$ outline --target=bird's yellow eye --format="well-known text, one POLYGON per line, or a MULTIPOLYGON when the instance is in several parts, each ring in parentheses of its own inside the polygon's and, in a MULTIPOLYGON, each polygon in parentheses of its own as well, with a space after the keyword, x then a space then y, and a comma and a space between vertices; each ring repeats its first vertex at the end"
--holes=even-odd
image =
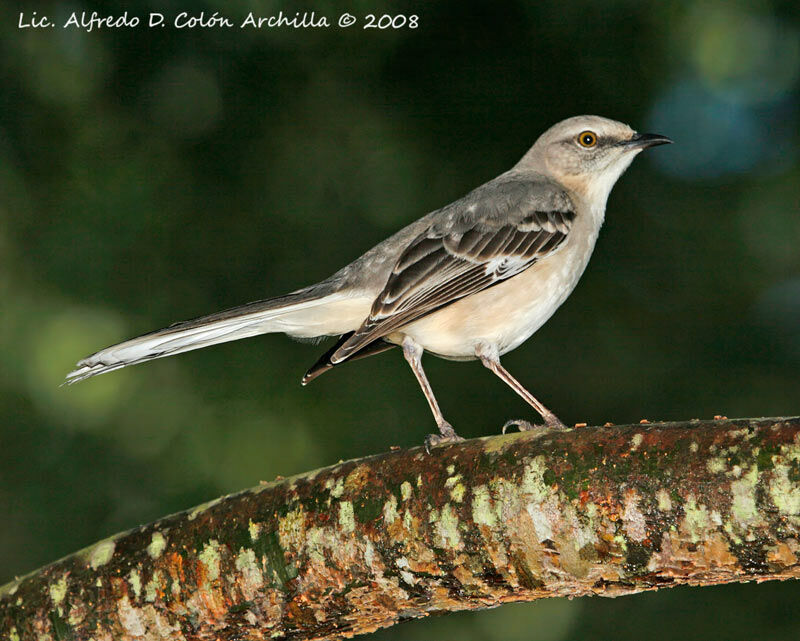
POLYGON ((591 131, 585 131, 580 133, 577 140, 580 145, 585 148, 591 148, 597 144, 597 137, 595 133, 591 131))

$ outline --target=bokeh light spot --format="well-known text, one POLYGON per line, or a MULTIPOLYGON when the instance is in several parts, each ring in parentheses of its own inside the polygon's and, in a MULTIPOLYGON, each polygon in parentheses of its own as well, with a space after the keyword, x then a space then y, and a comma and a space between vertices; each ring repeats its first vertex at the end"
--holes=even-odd
POLYGON ((800 73, 800 34, 794 29, 779 22, 775 17, 754 15, 731 3, 705 4, 695 5, 685 24, 682 46, 686 46, 690 61, 699 77, 709 88, 726 93, 738 101, 750 103, 763 103, 775 101, 791 90, 800 73))
POLYGON ((109 72, 108 54, 100 39, 88 38, 79 30, 57 29, 51 37, 46 37, 34 30, 21 30, 20 47, 13 51, 11 60, 7 63, 19 68, 20 78, 27 86, 31 93, 46 102, 63 107, 76 107, 87 100, 96 89, 100 88, 109 72))
POLYGON ((45 414, 60 418, 59 424, 70 423, 80 429, 92 429, 101 427, 110 414, 124 399, 123 390, 128 379, 123 373, 118 376, 101 376, 80 384, 60 387, 66 374, 76 361, 101 347, 117 341, 125 333, 122 322, 111 313, 98 310, 66 309, 43 323, 28 334, 29 344, 25 347, 31 356, 25 362, 29 392, 45 414))
POLYGON ((677 143, 653 155, 653 161, 666 173, 692 179, 705 179, 732 173, 742 173, 758 168, 763 169, 770 164, 776 168, 786 166, 796 154, 792 137, 786 129, 785 114, 777 106, 773 109, 763 108, 757 111, 741 103, 729 101, 707 89, 695 80, 683 80, 669 88, 656 101, 648 118, 648 128, 668 135, 677 143))

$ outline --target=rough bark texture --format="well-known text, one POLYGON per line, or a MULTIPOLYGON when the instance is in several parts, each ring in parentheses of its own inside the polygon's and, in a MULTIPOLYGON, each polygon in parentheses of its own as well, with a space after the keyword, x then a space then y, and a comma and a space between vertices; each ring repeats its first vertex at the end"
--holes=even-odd
POLYGON ((483 608, 552 596, 618 595, 682 584, 706 585, 737 581, 796 578, 800 576, 800 418, 654 424, 580 429, 537 437, 529 433, 490 437, 434 449, 430 456, 420 448, 386 453, 255 487, 106 540, 0 588, 0 639, 314 639, 347 637, 436 612, 483 608))

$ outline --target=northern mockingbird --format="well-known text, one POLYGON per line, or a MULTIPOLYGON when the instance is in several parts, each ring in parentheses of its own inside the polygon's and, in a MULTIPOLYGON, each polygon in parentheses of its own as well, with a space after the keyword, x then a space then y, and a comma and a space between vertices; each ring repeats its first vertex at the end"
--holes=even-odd
MULTIPOLYGON (((578 116, 562 121, 546 131, 514 167, 456 201, 413 222, 325 280, 283 296, 260 301, 177 324, 104 349, 80 361, 66 379, 69 384, 129 365, 229 341, 277 331, 299 338, 338 336, 338 342, 311 367, 301 381, 304 385, 336 365, 400 346, 418 381, 434 415, 440 433, 426 438, 427 445, 461 439, 443 416, 420 362, 424 351, 451 360, 478 359, 540 413, 547 428, 564 429, 563 423, 502 367, 499 357, 520 345, 543 325, 572 292, 592 253, 603 220, 609 191, 637 154, 648 147, 672 142, 664 136, 638 133, 625 124, 596 116, 578 116)), ((537 427, 523 421, 516 422, 522 430, 537 427)))

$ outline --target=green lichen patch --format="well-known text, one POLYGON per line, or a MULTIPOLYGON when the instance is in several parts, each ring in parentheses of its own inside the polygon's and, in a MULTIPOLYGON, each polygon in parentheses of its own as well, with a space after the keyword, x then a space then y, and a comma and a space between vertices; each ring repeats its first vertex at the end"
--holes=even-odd
POLYGON ((261 523, 255 523, 251 518, 248 523, 248 530, 251 541, 255 542, 259 538, 262 527, 261 523))
POLYGON ((454 474, 455 469, 453 465, 449 465, 447 469, 449 477, 445 480, 444 487, 450 489, 459 482, 462 478, 462 474, 454 474))
POLYGON ((67 593, 67 575, 64 573, 58 581, 52 584, 49 589, 49 593, 54 607, 56 607, 62 613, 62 606, 67 593))
POLYGON ((662 488, 656 492, 657 508, 662 512, 672 512, 672 501, 669 493, 666 489, 662 488))
POLYGON ((466 493, 466 488, 463 482, 463 476, 460 474, 454 474, 455 470, 454 464, 447 467, 449 475, 444 484, 445 489, 449 490, 451 500, 460 503, 462 502, 466 493))
POLYGON ((14 595, 17 591, 19 587, 20 580, 18 579, 0 586, 0 599, 9 597, 14 595))
POLYGON ((714 528, 711 516, 707 507, 702 504, 698 505, 694 495, 690 494, 683 506, 684 512, 684 517, 683 524, 689 536, 692 543, 696 543, 702 540, 708 531, 714 528))
POLYGON ((493 529, 497 525, 498 521, 490 494, 488 489, 484 484, 473 489, 472 510, 472 518, 474 522, 479 525, 485 525, 493 529))
POLYGON ((742 428, 729 430, 727 433, 728 438, 732 439, 749 440, 755 437, 755 431, 748 427, 744 427, 742 428))
POLYGON ((398 505, 397 498, 393 495, 391 495, 384 505, 382 511, 384 524, 388 525, 394 522, 398 518, 397 505, 398 505))
POLYGON ((796 524, 800 524, 800 486, 789 477, 793 467, 783 464, 777 464, 774 469, 772 478, 769 484, 769 494, 773 503, 780 513, 790 519, 796 524))
POLYGON ((255 553, 252 549, 240 548, 236 558, 235 565, 236 569, 240 571, 258 569, 255 553))
POLYGON ((305 539, 305 535, 307 515, 305 508, 301 505, 296 505, 292 508, 287 510, 285 514, 278 519, 278 533, 281 545, 284 549, 289 550, 301 549, 305 539))
POLYGON ((110 561, 113 557, 116 545, 113 538, 109 538, 98 543, 88 549, 85 554, 86 559, 92 569, 96 570, 110 561))
POLYGON ((731 515, 739 528, 743 530, 762 522, 758 512, 756 501, 756 493, 759 476, 759 465, 753 465, 736 480, 731 482, 730 486, 732 495, 731 510, 731 515))
POLYGON ((142 587, 141 581, 141 577, 138 570, 135 568, 131 570, 128 576, 128 581, 130 586, 133 591, 136 598, 138 600, 140 596, 142 587))
POLYGON ((555 477, 547 465, 546 458, 541 455, 534 458, 529 462, 525 463, 523 467, 523 473, 520 486, 520 489, 524 494, 528 495, 533 502, 539 503, 545 500, 551 493, 551 488, 555 483, 555 477))
POLYGON ((352 533, 355 529, 355 520, 353 504, 349 501, 342 501, 339 505, 338 520, 339 518, 339 525, 343 532, 348 533, 352 533))
POLYGON ((725 458, 721 457, 710 457, 706 463, 706 467, 709 473, 715 474, 719 474, 725 472, 728 468, 728 464, 725 458))
POLYGON ((260 564, 257 559, 255 553, 252 549, 244 548, 240 548, 235 560, 235 567, 237 571, 241 573, 241 578, 238 582, 243 595, 246 599, 252 599, 257 595, 264 582, 260 564))
POLYGON ((459 519, 451 504, 447 503, 442 509, 436 524, 437 542, 438 547, 448 549, 461 549, 463 546, 459 529, 459 519))
POLYGON ((451 490, 450 495, 451 499, 457 503, 463 502, 466 491, 466 487, 460 481, 455 484, 451 490))
POLYGON ((354 467, 354 468, 347 476, 344 483, 346 492, 353 493, 361 491, 369 484, 372 472, 372 468, 366 464, 361 464, 354 467))
POLYGON ((203 563, 206 569, 206 577, 209 582, 214 582, 219 578, 221 561, 220 556, 220 545, 217 540, 212 539, 204 545, 202 550, 198 555, 198 560, 203 563))
POLYGON ((331 541, 330 528, 312 527, 307 532, 306 552, 311 562, 320 566, 325 564, 325 550, 331 546, 331 541))
POLYGON ((330 495, 334 498, 340 498, 344 492, 344 482, 345 480, 342 476, 337 479, 329 479, 326 483, 326 488, 329 483, 331 487, 330 491, 330 495))
POLYGON ((531 434, 524 432, 508 432, 510 433, 483 437, 481 441, 483 452, 491 455, 501 453, 519 441, 531 438, 531 434))
POLYGON ((161 555, 166 547, 166 540, 161 532, 152 532, 151 541, 147 549, 149 555, 154 559, 158 559, 161 555))

